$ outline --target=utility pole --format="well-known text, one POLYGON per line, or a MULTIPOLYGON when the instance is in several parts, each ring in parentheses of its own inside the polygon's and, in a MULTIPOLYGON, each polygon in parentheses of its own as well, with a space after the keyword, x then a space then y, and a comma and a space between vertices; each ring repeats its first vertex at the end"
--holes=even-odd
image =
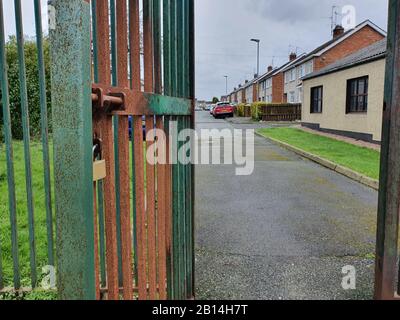
POLYGON ((259 74, 259 63, 260 59, 259 61, 260 53, 260 39, 252 39, 249 41, 256 42, 257 44, 257 77, 259 74))
POLYGON ((226 96, 228 93, 228 77, 226 74, 224 77, 226 81, 226 96))

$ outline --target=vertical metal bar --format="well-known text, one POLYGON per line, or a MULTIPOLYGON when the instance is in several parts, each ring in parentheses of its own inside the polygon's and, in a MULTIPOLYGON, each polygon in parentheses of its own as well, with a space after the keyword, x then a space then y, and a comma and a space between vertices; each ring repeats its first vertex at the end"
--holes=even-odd
MULTIPOLYGON (((192 160, 187 166, 187 195, 186 193, 187 200, 187 230, 188 234, 187 241, 187 269, 188 273, 187 278, 187 298, 193 298, 194 295, 193 290, 193 270, 194 272, 193 263, 194 258, 193 243, 193 199, 192 166, 192 160)), ((185 21, 185 37, 184 41, 185 51, 185 83, 186 97, 190 99, 194 100, 194 94, 192 97, 191 86, 191 63, 192 57, 191 44, 191 32, 193 31, 191 28, 191 5, 190 0, 184 0, 185 4, 185 9, 184 13, 185 21)), ((191 147, 190 152, 191 160, 193 155, 195 143, 194 138, 192 134, 191 139, 191 147)), ((188 117, 186 127, 193 129, 192 122, 193 113, 192 116, 188 117)))
MULTIPOLYGON (((173 223, 172 231, 173 253, 173 280, 172 295, 175 300, 179 299, 180 291, 180 275, 179 271, 180 269, 179 240, 179 232, 180 228, 179 213, 179 166, 177 163, 173 163, 172 168, 172 185, 173 189, 172 194, 173 195, 172 202, 172 208, 173 212, 172 217, 172 225, 173 223)), ((178 133, 175 131, 179 130, 179 117, 172 117, 171 121, 175 122, 176 126, 170 134, 171 136, 171 143, 173 144, 171 148, 172 156, 176 158, 178 153, 178 133)))
MULTIPOLYGON (((120 194, 119 198, 120 204, 120 220, 116 222, 121 224, 121 248, 122 270, 123 295, 125 300, 133 300, 132 256, 132 244, 130 218, 130 183, 129 160, 129 120, 127 116, 123 116, 119 118, 118 135, 119 149, 118 147, 120 178, 120 194)), ((128 40, 127 19, 128 17, 126 0, 119 0, 117 3, 116 12, 118 17, 117 22, 117 76, 118 86, 129 87, 128 72, 128 40)))
POLYGON ((147 196, 146 200, 147 206, 147 219, 148 253, 149 259, 148 263, 149 285, 149 300, 155 300, 156 298, 157 285, 156 280, 157 269, 156 262, 156 221, 155 214, 156 216, 155 205, 155 167, 153 163, 154 159, 150 159, 147 157, 154 157, 154 154, 150 155, 150 151, 155 149, 153 145, 155 140, 153 134, 149 134, 154 131, 154 117, 146 117, 146 147, 147 151, 146 164, 146 186, 147 196))
MULTIPOLYGON (((102 115, 98 118, 95 118, 94 129, 100 136, 102 140, 104 158, 106 165, 107 176, 103 183, 105 192, 104 195, 105 219, 107 278, 108 298, 111 300, 119 300, 118 267, 117 236, 116 225, 116 213, 115 172, 114 159, 115 161, 112 117, 108 115, 102 115)), ((98 46, 97 50, 98 54, 98 72, 99 82, 106 85, 111 85, 110 54, 110 40, 108 0, 97 0, 96 3, 97 26, 98 46)))
MULTIPOLYGON (((165 200, 166 196, 166 164, 157 161, 156 171, 157 175, 157 230, 156 232, 157 236, 158 270, 158 277, 159 299, 165 301, 167 297, 166 288, 166 231, 165 227, 166 223, 166 204, 165 200)), ((161 0, 153 0, 153 37, 154 59, 154 91, 158 94, 162 94, 162 87, 161 38, 161 25, 162 21, 161 16, 161 0)), ((163 118, 160 116, 156 116, 156 128, 160 135, 164 134, 163 118)), ((166 147, 166 141, 161 141, 159 144, 157 141, 158 153, 166 147)))
MULTIPOLYGON (((185 282, 186 278, 185 269, 185 252, 184 248, 185 244, 185 199, 185 184, 184 165, 180 162, 179 157, 179 151, 183 146, 183 142, 179 140, 179 136, 180 132, 184 129, 184 117, 180 116, 178 119, 178 177, 179 181, 178 194, 179 202, 178 207, 179 233, 178 231, 179 238, 178 243, 179 249, 179 280, 180 278, 179 287, 179 298, 180 300, 184 299, 185 293, 185 282)), ((181 82, 181 77, 179 77, 179 82, 181 82)))
POLYGON ((19 80, 20 90, 20 95, 22 122, 24 146, 25 170, 28 213, 29 236, 30 256, 31 282, 32 288, 35 288, 37 283, 36 259, 35 238, 34 209, 33 199, 32 176, 31 162, 30 141, 29 116, 28 98, 27 94, 26 73, 24 50, 24 39, 22 21, 22 17, 21 0, 14 0, 17 41, 18 53, 19 80))
MULTIPOLYGON (((167 155, 166 178, 166 199, 165 197, 166 205, 166 243, 167 251, 166 255, 167 273, 167 295, 168 299, 172 299, 172 254, 171 237, 172 233, 171 226, 172 226, 171 221, 172 217, 171 212, 172 205, 171 204, 172 199, 171 194, 172 189, 171 178, 171 166, 169 160, 169 131, 168 129, 170 120, 170 116, 164 116, 164 127, 167 138, 167 155)), ((171 36, 170 25, 170 13, 169 9, 170 5, 170 0, 163 0, 163 59, 164 71, 163 75, 164 79, 164 95, 171 95, 171 65, 170 61, 171 57, 171 51, 170 40, 171 36)))
MULTIPOLYGON (((129 26, 130 70, 131 88, 137 91, 141 91, 140 70, 140 33, 139 4, 138 0, 129 0, 129 26)), ((136 176, 137 172, 136 163, 135 144, 137 143, 134 138, 134 131, 135 129, 133 123, 134 121, 132 117, 132 161, 133 173, 132 184, 133 194, 132 198, 133 210, 133 234, 134 256, 134 272, 136 285, 138 285, 138 258, 137 215, 138 214, 137 207, 137 199, 138 199, 136 187, 136 176)))
MULTIPOLYGON (((97 191, 97 203, 98 221, 98 225, 99 226, 95 225, 97 231, 98 228, 99 242, 100 268, 100 272, 101 286, 104 287, 106 286, 106 258, 105 237, 104 214, 104 206, 103 185, 103 181, 97 181, 97 191)), ((96 0, 91 0, 92 10, 92 31, 93 53, 93 69, 94 81, 96 84, 99 80, 98 69, 98 46, 97 27, 96 0)))
MULTIPOLYGON (((179 218, 179 199, 178 195, 179 183, 179 177, 178 164, 173 163, 172 166, 172 171, 171 175, 172 181, 172 258, 172 285, 171 290, 173 299, 179 299, 179 285, 180 281, 179 266, 179 218)), ((178 81, 177 64, 178 64, 177 57, 177 22, 176 15, 177 1, 173 0, 170 0, 169 10, 170 26, 170 71, 170 90, 169 94, 172 96, 177 96, 177 85, 178 81)), ((171 154, 172 158, 177 157, 177 132, 174 131, 170 132, 171 154)), ((178 117, 170 117, 171 122, 178 123, 178 117)))
POLYGON ((57 15, 55 28, 50 30, 52 69, 52 90, 54 149, 55 183, 55 201, 57 229, 57 258, 58 292, 60 299, 95 299, 94 254, 93 192, 92 159, 92 136, 91 103, 91 74, 90 21, 90 5, 87 1, 79 0, 54 0, 50 3, 54 8, 57 15))
POLYGON ((135 180, 136 184, 135 188, 136 192, 136 200, 137 226, 136 228, 137 232, 138 250, 137 254, 138 258, 138 292, 140 300, 147 300, 147 276, 146 269, 147 265, 146 226, 145 193, 144 183, 145 184, 144 172, 143 137, 142 117, 136 115, 133 119, 133 131, 135 162, 135 170, 136 175, 135 180))
POLYGON ((53 224, 51 188, 50 169, 49 143, 48 140, 48 127, 47 104, 46 92, 45 71, 43 52, 43 36, 42 25, 41 2, 40 0, 34 0, 36 34, 38 55, 39 77, 40 102, 41 112, 41 134, 43 153, 44 175, 45 199, 47 230, 48 260, 48 264, 54 266, 54 255, 53 224))
MULTIPOLYGON (((189 94, 190 99, 191 97, 192 103, 191 129, 195 129, 195 114, 194 109, 195 105, 195 9, 194 0, 189 0, 189 7, 188 11, 189 19, 189 88, 190 86, 189 94)), ((195 213, 195 203, 194 199, 195 193, 195 168, 194 164, 191 164, 191 177, 190 181, 191 195, 190 194, 191 200, 191 239, 192 273, 192 295, 194 299, 195 294, 194 290, 195 286, 195 278, 194 274, 195 270, 195 221, 194 217, 195 213)), ((194 144, 196 144, 192 136, 192 150, 194 150, 194 144)))
POLYGON ((388 46, 386 62, 386 71, 382 139, 380 183, 378 215, 376 263, 375 299, 393 299, 395 290, 396 268, 398 256, 398 248, 397 243, 398 239, 400 196, 400 167, 398 159, 400 158, 400 142, 399 131, 400 115, 399 111, 400 105, 400 75, 398 71, 400 67, 400 1, 390 0, 389 5, 388 46))
POLYGON ((11 124, 8 79, 8 70, 5 46, 4 16, 3 9, 3 1, 0 0, 0 61, 2 104, 4 131, 4 136, 6 149, 7 169, 9 210, 11 229, 11 248, 13 260, 13 281, 15 289, 20 289, 20 275, 19 266, 17 225, 16 202, 15 188, 14 169, 13 154, 12 139, 11 124))
MULTIPOLYGON (((121 233, 121 225, 120 223, 121 219, 120 196, 120 169, 118 165, 115 165, 114 171, 115 173, 115 188, 116 210, 116 221, 117 243, 118 265, 118 274, 119 286, 123 286, 122 263, 122 256, 121 233)), ((111 48, 111 65, 112 85, 117 87, 118 83, 118 60, 116 28, 117 19, 116 16, 116 7, 115 0, 110 0, 110 26, 111 48)), ((119 138, 118 134, 119 130, 119 117, 114 115, 113 120, 114 148, 114 163, 119 165, 119 138)))
MULTIPOLYGON (((166 164, 162 163, 158 163, 157 166, 157 213, 157 229, 158 251, 158 276, 159 298, 161 300, 166 300, 167 296, 166 285, 166 277, 167 279, 166 270, 166 190, 166 183, 167 179, 166 174, 166 164)), ((156 124, 157 131, 161 131, 159 133, 160 137, 164 132, 163 120, 162 117, 157 117, 156 124)), ((159 141, 155 142, 158 144, 158 156, 161 152, 165 156, 162 150, 166 147, 166 141, 157 140, 159 141)), ((158 159, 161 161, 164 159, 158 159)))
POLYGON ((95 296, 96 300, 100 300, 101 296, 100 292, 100 288, 99 265, 99 251, 98 244, 97 215, 98 214, 97 209, 97 195, 96 197, 97 183, 93 181, 93 206, 94 210, 93 214, 94 234, 94 260, 95 266, 94 270, 95 282, 95 296))
MULTIPOLYGON (((146 171, 147 181, 146 179, 147 196, 146 201, 147 205, 148 227, 148 250, 149 262, 148 266, 149 280, 149 296, 150 300, 154 300, 156 296, 156 275, 157 271, 156 264, 156 240, 155 195, 155 166, 149 162, 147 158, 146 165, 146 171)), ((153 25, 152 20, 153 0, 144 0, 143 5, 143 30, 144 52, 144 88, 145 92, 154 92, 154 59, 153 36, 153 25)), ((154 129, 154 116, 150 116, 146 118, 146 133, 147 137, 146 141, 147 153, 152 146, 155 137, 149 136, 149 132, 154 129)))
MULTIPOLYGON (((179 162, 179 178, 180 182, 179 187, 180 207, 179 211, 180 227, 180 299, 186 299, 186 282, 187 278, 186 261, 187 258, 186 253, 186 238, 187 234, 186 225, 186 215, 187 211, 186 204, 186 175, 185 173, 186 167, 183 163, 179 162)), ((178 62, 177 66, 178 80, 178 95, 181 97, 185 97, 186 93, 185 86, 185 57, 186 55, 184 43, 186 29, 184 23, 185 22, 184 15, 184 0, 177 2, 177 52, 178 62)), ((186 128, 185 125, 185 117, 181 116, 179 120, 180 125, 179 129, 179 133, 186 128)), ((184 142, 182 140, 179 144, 179 149, 184 146, 184 142)))

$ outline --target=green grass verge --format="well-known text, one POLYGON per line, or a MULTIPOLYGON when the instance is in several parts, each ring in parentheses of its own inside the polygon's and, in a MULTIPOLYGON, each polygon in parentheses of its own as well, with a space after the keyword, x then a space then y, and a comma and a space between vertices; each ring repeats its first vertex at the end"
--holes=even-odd
POLYGON ((303 130, 292 128, 268 128, 256 130, 258 133, 266 137, 272 138, 291 145, 295 147, 318 156, 342 166, 374 179, 379 179, 380 153, 374 150, 357 146, 341 141, 303 131, 303 130))
MULTIPOLYGON (((19 141, 14 141, 13 145, 14 157, 14 170, 16 190, 17 221, 18 227, 18 240, 19 262, 22 286, 26 287, 30 287, 30 258, 29 235, 26 190, 25 176, 24 153, 23 143, 19 141)), ((41 143, 34 141, 31 145, 32 177, 33 181, 34 210, 37 269, 39 282, 42 278, 42 267, 48 264, 47 255, 47 231, 45 201, 43 160, 41 143)), ((0 242, 2 254, 3 274, 5 286, 12 286, 13 276, 13 269, 11 249, 11 229, 9 215, 8 192, 6 159, 5 148, 5 144, 0 144, 0 242)), ((52 156, 52 147, 50 146, 51 158, 52 156)))

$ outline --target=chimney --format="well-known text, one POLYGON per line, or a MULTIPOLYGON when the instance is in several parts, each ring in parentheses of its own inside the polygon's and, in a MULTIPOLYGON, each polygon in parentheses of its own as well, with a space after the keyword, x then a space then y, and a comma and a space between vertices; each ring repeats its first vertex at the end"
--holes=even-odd
POLYGON ((289 60, 292 61, 293 61, 297 58, 297 54, 294 52, 292 52, 289 56, 289 60))
POLYGON ((343 35, 345 30, 344 29, 341 25, 337 25, 333 31, 333 39, 336 39, 342 35, 343 35))
POLYGON ((258 74, 256 72, 254 75, 254 79, 258 78, 258 74))
POLYGON ((235 91, 238 89, 235 87, 234 90, 235 91))
POLYGON ((245 84, 246 84, 250 81, 247 80, 245 80, 245 84))
POLYGON ((237 86, 240 88, 243 86, 240 84, 237 86))
POLYGON ((274 69, 273 68, 272 66, 268 66, 268 72, 270 72, 274 69))

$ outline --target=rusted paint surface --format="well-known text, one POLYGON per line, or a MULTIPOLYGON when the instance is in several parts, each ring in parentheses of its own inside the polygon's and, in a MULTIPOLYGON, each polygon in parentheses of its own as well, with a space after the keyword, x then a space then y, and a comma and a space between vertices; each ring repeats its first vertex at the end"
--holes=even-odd
MULTIPOLYGON (((167 200, 168 181, 167 176, 167 165, 157 163, 157 204, 158 202, 157 211, 157 238, 158 246, 157 250, 158 254, 158 276, 159 298, 161 300, 166 300, 167 296, 166 285, 167 272, 166 261, 166 250, 167 244, 166 240, 167 208, 168 207, 167 200)), ((156 117, 156 129, 163 133, 164 131, 164 126, 162 117, 156 117)), ((164 140, 157 149, 159 152, 165 147, 164 140)))
MULTIPOLYGON (((112 117, 103 113, 93 114, 94 122, 94 133, 102 140, 103 146, 103 155, 106 162, 107 177, 104 181, 104 197, 105 219, 107 275, 108 299, 113 300, 119 300, 118 269, 117 242, 116 225, 116 210, 115 187, 114 152, 112 117)), ((98 57, 98 75, 100 84, 111 85, 110 49, 109 44, 109 24, 108 19, 109 9, 107 0, 96 0, 97 32, 97 37, 99 45, 97 49, 98 57)))
MULTIPOLYGON (((129 144, 128 116, 121 116, 119 119, 118 133, 119 151, 120 189, 121 241, 122 260, 123 292, 123 296, 125 300, 132 300, 133 298, 132 248, 131 226, 130 219, 130 199, 129 144)), ((118 68, 117 72, 118 86, 129 87, 128 72, 128 51, 127 18, 127 7, 126 0, 119 0, 116 5, 117 23, 117 62, 118 68)))
MULTIPOLYGON (((147 219, 148 255, 149 259, 148 264, 149 292, 149 300, 156 300, 156 288, 157 284, 156 279, 157 275, 156 260, 156 230, 155 191, 156 193, 155 184, 155 166, 147 158, 146 165, 146 199, 147 219)), ((146 142, 147 156, 150 156, 150 150, 154 150, 153 143, 154 145, 154 134, 151 134, 152 130, 154 133, 154 117, 146 117, 146 134, 147 138, 146 142)))
POLYGON ((95 296, 96 300, 100 300, 100 288, 99 259, 99 255, 98 240, 99 242, 98 230, 97 226, 98 226, 97 216, 98 212, 97 209, 97 182, 93 182, 93 194, 94 222, 94 248, 95 266, 94 270, 95 282, 95 296))
POLYGON ((135 179, 136 185, 136 204, 137 224, 136 228, 137 232, 138 250, 138 287, 139 299, 143 300, 147 299, 147 274, 146 270, 147 262, 146 229, 146 212, 145 208, 144 167, 143 140, 142 117, 136 116, 133 119, 133 125, 134 133, 133 133, 135 144, 134 143, 135 159, 135 167, 136 175, 135 179))

